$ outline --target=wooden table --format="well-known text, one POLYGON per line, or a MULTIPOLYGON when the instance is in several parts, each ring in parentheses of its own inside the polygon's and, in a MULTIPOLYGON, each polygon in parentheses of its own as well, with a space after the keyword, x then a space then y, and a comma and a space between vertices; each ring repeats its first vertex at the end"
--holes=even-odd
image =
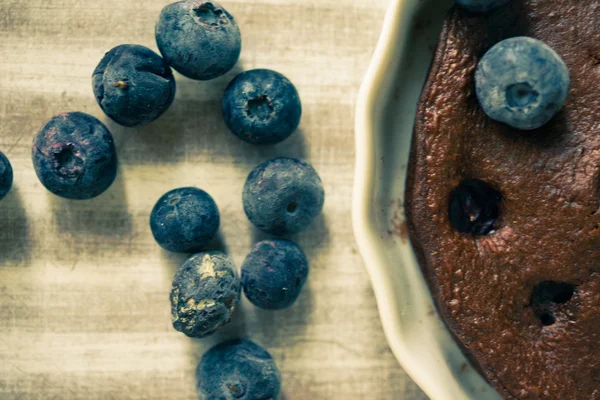
POLYGON ((205 348, 227 337, 246 336, 270 349, 282 372, 285 399, 422 399, 426 398, 398 366, 384 339, 371 286, 354 242, 350 214, 354 164, 353 119, 354 98, 377 39, 387 0, 224 0, 225 5, 236 18, 244 35, 242 57, 237 70, 211 82, 195 82, 177 75, 178 93, 174 104, 162 118, 147 127, 128 130, 108 121, 97 105, 91 90, 91 72, 106 51, 121 43, 139 43, 155 49, 154 22, 167 1, 149 0, 27 0, 0 0, 0 149, 10 158, 16 174, 12 193, 0 203, 0 399, 195 399, 194 367, 205 348), (246 176, 257 163, 274 156, 306 157, 321 174, 327 195, 324 216, 297 239, 311 259, 310 280, 295 307, 282 312, 260 311, 245 300, 233 322, 216 335, 204 340, 191 340, 171 328, 168 294, 173 272, 185 257, 160 250, 148 228, 149 211, 161 193, 179 186, 194 185, 211 192, 221 209, 223 240, 238 266, 255 241, 263 237, 252 229, 241 207, 241 189, 246 176), (37 180, 30 157, 31 138, 47 118, 61 111, 89 112, 105 121, 115 136, 120 162, 119 176, 108 192, 90 201, 68 201, 49 194, 37 180), (271 147, 253 147, 228 133, 221 119, 219 101, 225 86, 242 68, 268 67, 286 74, 298 87, 305 108, 300 131, 284 143, 271 147))

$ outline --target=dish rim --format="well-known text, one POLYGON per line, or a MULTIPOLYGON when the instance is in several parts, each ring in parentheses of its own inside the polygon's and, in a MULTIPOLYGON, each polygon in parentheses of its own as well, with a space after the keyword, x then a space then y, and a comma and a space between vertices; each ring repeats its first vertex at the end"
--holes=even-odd
MULTIPOLYGON (((383 136, 387 106, 390 101, 392 88, 399 74, 407 71, 399 69, 409 51, 415 18, 429 5, 452 4, 451 0, 429 0, 429 4, 422 0, 391 0, 386 13, 379 38, 356 99, 355 110, 355 173, 352 204, 352 221, 356 241, 373 288, 384 332, 388 343, 397 360, 405 371, 430 398, 435 400, 478 399, 495 400, 500 398, 495 390, 472 368, 464 369, 470 364, 435 309, 431 295, 416 260, 414 264, 418 269, 416 281, 411 265, 400 263, 406 270, 401 273, 405 291, 398 294, 398 275, 390 273, 389 250, 382 235, 381 222, 377 220, 379 202, 377 197, 378 173, 381 164, 377 158, 382 146, 380 140, 383 136), (430 304, 430 311, 425 315, 422 304, 430 304), (422 325, 414 325, 417 315, 418 323, 427 322, 422 325), (430 353, 422 358, 423 351, 430 353)), ((397 244, 402 254, 415 254, 411 245, 397 244)), ((405 76, 405 81, 410 80, 411 76, 405 76)), ((407 97, 406 104, 413 100, 407 97)))
POLYGON ((406 348, 402 345, 394 326, 398 321, 398 316, 390 300, 394 288, 385 273, 384 260, 377 243, 378 231, 375 221, 373 192, 375 177, 375 128, 373 123, 378 112, 375 104, 387 72, 396 68, 399 61, 394 60, 397 53, 395 47, 401 29, 407 30, 408 23, 402 24, 412 17, 412 10, 415 6, 415 0, 391 0, 385 15, 380 35, 365 75, 359 89, 355 106, 355 174, 352 204, 352 220, 355 237, 374 291, 382 325, 388 343, 397 360, 410 377, 429 395, 425 387, 426 381, 403 361, 406 357, 406 348))

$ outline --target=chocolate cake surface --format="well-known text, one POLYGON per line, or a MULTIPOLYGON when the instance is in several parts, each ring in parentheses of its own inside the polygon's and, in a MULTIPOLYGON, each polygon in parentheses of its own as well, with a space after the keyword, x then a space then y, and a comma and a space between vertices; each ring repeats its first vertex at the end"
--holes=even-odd
POLYGON ((509 5, 487 14, 471 14, 455 6, 448 14, 417 112, 406 191, 405 205, 411 241, 442 317, 471 360, 503 397, 510 399, 600 400, 600 0, 512 0, 509 5), (481 56, 495 43, 512 36, 529 36, 544 41, 560 55, 570 70, 571 86, 566 105, 547 125, 531 131, 520 131, 488 118, 479 106, 475 93, 474 71, 481 56), (451 220, 453 203, 471 201, 479 204, 478 225, 465 226, 451 220))

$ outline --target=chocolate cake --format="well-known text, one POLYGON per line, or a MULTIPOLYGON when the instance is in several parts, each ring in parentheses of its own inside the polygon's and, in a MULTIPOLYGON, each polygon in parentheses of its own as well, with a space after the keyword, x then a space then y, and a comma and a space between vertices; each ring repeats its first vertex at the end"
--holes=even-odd
POLYGON ((472 14, 455 6, 447 16, 429 75, 418 105, 406 191, 405 206, 411 240, 442 318, 473 363, 505 399, 600 400, 600 0, 512 0, 509 5, 487 14, 472 14), (481 56, 495 43, 512 36, 528 36, 542 40, 560 55, 570 70, 571 88, 565 106, 549 123, 535 130, 521 131, 490 119, 482 110, 475 95, 474 71, 481 56))

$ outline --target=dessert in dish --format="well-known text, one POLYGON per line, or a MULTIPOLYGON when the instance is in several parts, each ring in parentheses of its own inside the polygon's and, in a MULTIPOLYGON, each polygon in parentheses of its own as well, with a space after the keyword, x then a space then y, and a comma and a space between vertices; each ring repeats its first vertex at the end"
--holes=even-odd
POLYGON ((406 190, 405 206, 411 240, 442 318, 473 363, 504 398, 511 399, 600 399, 600 241, 600 99, 597 82, 600 77, 600 1, 515 0, 490 12, 473 13, 455 6, 446 19, 431 69, 418 106, 406 190), (488 50, 503 40, 516 37, 530 37, 540 40, 556 52, 564 62, 570 74, 570 89, 564 106, 547 122, 535 129, 522 130, 491 118, 484 111, 476 84, 476 68, 488 50))

